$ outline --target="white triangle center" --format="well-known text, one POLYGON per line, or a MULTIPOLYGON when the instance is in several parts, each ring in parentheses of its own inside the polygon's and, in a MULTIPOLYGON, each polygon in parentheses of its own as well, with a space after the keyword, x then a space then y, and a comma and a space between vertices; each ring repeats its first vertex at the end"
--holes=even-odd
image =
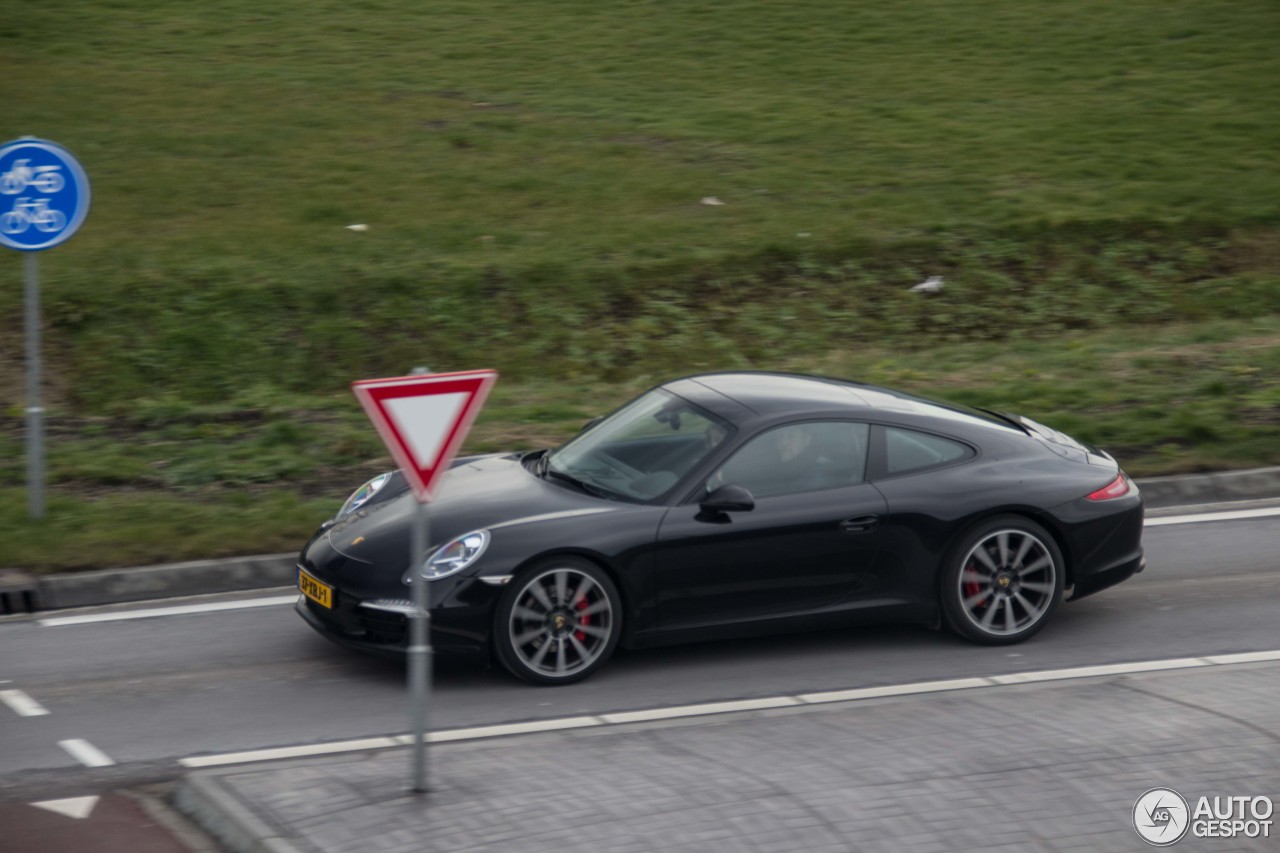
POLYGON ((75 819, 86 819, 93 810, 100 798, 95 795, 55 800, 44 801, 31 803, 31 805, 75 819))
POLYGON ((393 421, 417 467, 424 470, 435 468, 445 443, 465 405, 472 395, 467 392, 453 393, 391 399, 385 402, 384 407, 393 421))

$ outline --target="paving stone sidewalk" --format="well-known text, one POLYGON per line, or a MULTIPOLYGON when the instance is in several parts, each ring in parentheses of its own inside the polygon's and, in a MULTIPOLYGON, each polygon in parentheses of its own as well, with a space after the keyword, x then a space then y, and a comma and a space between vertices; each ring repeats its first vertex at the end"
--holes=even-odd
MULTIPOLYGON (((402 749, 200 771, 187 776, 177 795, 179 806, 236 853, 421 853, 425 851, 671 851, 997 851, 1136 851, 1150 849, 1132 828, 1131 811, 1137 798, 1152 787, 1170 786, 1194 804, 1199 796, 1263 795, 1280 802, 1280 664, 1268 663, 951 692, 433 745, 430 749, 431 793, 420 797, 407 792, 410 753, 402 749)), ((1182 839, 1174 850, 1280 850, 1279 813, 1268 839, 1182 839)))

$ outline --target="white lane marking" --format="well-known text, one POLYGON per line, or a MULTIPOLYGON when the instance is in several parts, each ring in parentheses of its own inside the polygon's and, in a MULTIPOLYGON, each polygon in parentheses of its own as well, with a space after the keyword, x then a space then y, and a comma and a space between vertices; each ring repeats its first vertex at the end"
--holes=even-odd
MULTIPOLYGON (((518 734, 559 730, 604 725, 601 717, 584 716, 582 717, 560 718, 519 723, 436 731, 427 733, 428 742, 444 742, 518 734)), ((414 741, 414 735, 402 735, 396 738, 399 745, 411 745, 414 741)))
POLYGON ((378 737, 365 739, 256 750, 207 756, 191 757, 180 759, 179 763, 186 767, 202 767, 329 754, 345 752, 387 748, 400 745, 396 737, 378 737))
POLYGON ((291 604, 297 600, 297 594, 292 595, 157 608, 141 610, 125 611, 49 618, 37 620, 39 625, 49 627, 96 623, 158 617, 212 612, 291 604))
MULTIPOLYGON (((195 768, 357 751, 387 748, 413 744, 413 735, 400 735, 288 747, 272 748, 206 756, 196 756, 179 759, 181 766, 195 768)), ((602 720, 594 717, 575 717, 525 723, 507 724, 455 730, 445 730, 427 733, 429 742, 441 742, 602 725, 602 720)))
POLYGON ((1280 515, 1280 507, 1193 514, 1146 519, 1144 525, 1150 527, 1205 522, 1249 519, 1280 515))
POLYGON ((16 689, 0 690, 0 700, 17 714, 26 717, 49 715, 49 711, 23 691, 16 689))
POLYGON ((1193 668, 1212 665, 1207 658, 1185 658, 1164 660, 1092 666, 991 676, 990 681, 1003 685, 1066 680, 1101 676, 1193 668))
POLYGON ((1209 656, 1204 659, 1214 664, 1225 665, 1240 663, 1264 662, 1280 660, 1280 650, 1275 651, 1267 651, 1209 656))
POLYGON ((760 710, 801 704, 796 697, 768 697, 768 698, 710 703, 628 712, 621 712, 601 714, 599 718, 608 724, 615 724, 734 712, 750 710, 760 710))
POLYGON ((915 683, 907 684, 798 695, 797 699, 807 704, 813 704, 845 701, 946 691, 991 686, 993 682, 990 678, 980 677, 915 683))
POLYGON ((99 767, 115 765, 115 763, 110 757, 84 739, 69 739, 60 741, 57 744, 78 761, 88 767, 99 767))
MULTIPOLYGON (((1280 661, 1280 650, 1171 659, 923 682, 848 690, 650 709, 641 711, 606 713, 595 716, 582 716, 428 732, 427 738, 431 743, 483 739, 510 735, 727 713, 740 711, 912 695, 1112 675, 1187 669, 1244 663, 1280 661)), ((403 746, 413 744, 412 734, 180 758, 179 765, 195 768, 403 746)))

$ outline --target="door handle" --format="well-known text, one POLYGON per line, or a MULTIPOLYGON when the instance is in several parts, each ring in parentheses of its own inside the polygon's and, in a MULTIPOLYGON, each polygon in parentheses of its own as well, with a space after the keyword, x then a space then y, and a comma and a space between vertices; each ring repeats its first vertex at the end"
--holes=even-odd
POLYGON ((853 534, 870 532, 878 527, 880 520, 879 516, 872 515, 848 519, 840 523, 840 529, 844 532, 853 534))

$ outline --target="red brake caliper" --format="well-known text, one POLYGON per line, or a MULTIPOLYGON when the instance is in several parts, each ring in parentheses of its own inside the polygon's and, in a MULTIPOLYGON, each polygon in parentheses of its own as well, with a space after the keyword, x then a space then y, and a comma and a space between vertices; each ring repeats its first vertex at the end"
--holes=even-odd
MULTIPOLYGON (((973 580, 967 580, 963 586, 963 592, 966 599, 976 595, 980 590, 978 582, 973 580)), ((972 563, 965 567, 970 574, 976 574, 976 572, 972 567, 972 563)))
MULTIPOLYGON (((576 605, 579 610, 585 610, 588 606, 587 600, 584 595, 576 605)), ((579 619, 579 625, 590 625, 590 615, 581 615, 579 619)), ((585 642, 587 637, 585 633, 579 630, 574 633, 579 642, 585 642)))

